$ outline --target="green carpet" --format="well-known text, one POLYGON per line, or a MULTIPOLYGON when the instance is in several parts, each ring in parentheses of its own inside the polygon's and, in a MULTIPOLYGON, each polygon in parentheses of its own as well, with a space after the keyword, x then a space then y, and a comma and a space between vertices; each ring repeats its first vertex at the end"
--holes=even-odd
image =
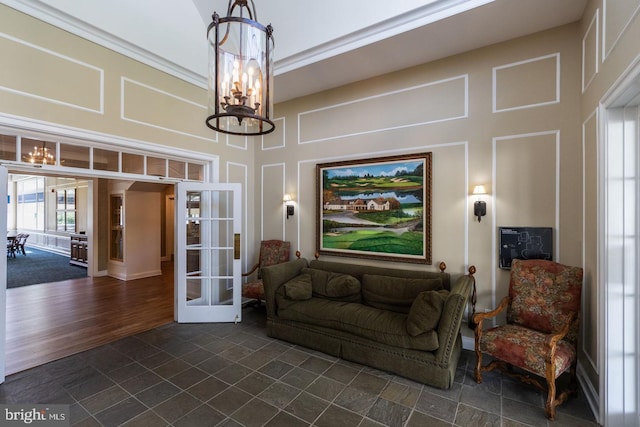
POLYGON ((53 253, 32 248, 25 247, 26 256, 18 253, 15 258, 11 257, 7 257, 7 288, 15 288, 34 284, 54 282, 85 277, 87 277, 87 269, 83 267, 71 265, 69 263, 69 257, 53 253))

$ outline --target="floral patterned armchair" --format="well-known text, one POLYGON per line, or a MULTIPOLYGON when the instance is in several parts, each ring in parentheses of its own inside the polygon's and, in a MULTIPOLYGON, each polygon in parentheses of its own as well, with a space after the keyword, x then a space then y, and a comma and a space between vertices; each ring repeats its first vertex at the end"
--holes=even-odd
POLYGON ((265 300, 264 287, 261 278, 261 268, 289 261, 290 257, 290 242, 279 240, 266 240, 261 242, 260 247, 259 260, 248 272, 241 275, 244 277, 250 277, 257 270, 254 280, 249 280, 243 285, 242 292, 242 297, 255 300, 259 303, 265 300))
POLYGON ((535 376, 545 378, 547 395, 545 414, 551 420, 555 419, 556 407, 577 392, 576 369, 578 336, 583 269, 544 260, 513 260, 510 278, 509 293, 495 310, 485 313, 476 313, 473 318, 475 325, 475 348, 477 359, 475 378, 478 383, 482 383, 482 372, 497 368, 506 373, 545 391, 545 387, 535 376), (483 331, 482 320, 494 317, 507 308, 506 324, 483 331), (566 371, 570 376, 570 386, 556 397, 556 379, 566 371), (483 353, 491 356, 495 359, 486 366, 482 366, 483 353), (517 373, 513 366, 527 372, 517 373))

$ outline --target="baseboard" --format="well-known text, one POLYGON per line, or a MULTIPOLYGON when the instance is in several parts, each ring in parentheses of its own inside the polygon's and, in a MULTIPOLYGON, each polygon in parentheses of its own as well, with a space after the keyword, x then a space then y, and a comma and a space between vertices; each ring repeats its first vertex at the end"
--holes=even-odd
POLYGON ((597 422, 602 426, 602 420, 600 420, 600 400, 598 391, 595 389, 587 376, 585 371, 580 362, 578 362, 576 372, 578 381, 588 403, 597 422))
POLYGON ((475 351, 475 338, 471 337, 468 337, 463 335, 462 338, 462 345, 463 349, 473 351, 475 351))

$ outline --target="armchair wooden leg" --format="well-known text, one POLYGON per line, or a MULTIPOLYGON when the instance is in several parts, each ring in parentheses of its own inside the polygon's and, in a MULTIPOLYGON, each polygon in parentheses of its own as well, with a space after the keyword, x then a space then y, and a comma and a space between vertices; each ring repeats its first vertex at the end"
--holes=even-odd
POLYGON ((477 358, 474 375, 475 376, 475 380, 478 384, 482 383, 482 353, 478 350, 476 350, 476 360, 477 358))
POLYGON ((555 399, 556 391, 555 379, 551 380, 547 379, 548 391, 547 399, 545 405, 545 414, 548 419, 552 421, 555 419, 556 411, 556 407, 559 402, 555 399))
POLYGON ((476 363, 474 375, 475 376, 475 380, 478 384, 482 383, 482 353, 480 349, 480 343, 482 336, 483 331, 482 328, 482 321, 478 321, 474 319, 475 326, 474 331, 475 339, 475 343, 476 363))

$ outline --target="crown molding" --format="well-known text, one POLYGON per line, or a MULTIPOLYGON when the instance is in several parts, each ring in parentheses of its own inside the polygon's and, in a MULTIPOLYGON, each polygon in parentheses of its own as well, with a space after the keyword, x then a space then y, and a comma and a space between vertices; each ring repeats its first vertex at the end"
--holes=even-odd
POLYGON ((354 32, 342 37, 290 56, 276 61, 275 66, 275 75, 286 73, 327 59, 380 41, 427 25, 490 3, 496 0, 444 0, 433 2, 400 15, 394 16, 389 19, 354 32))

